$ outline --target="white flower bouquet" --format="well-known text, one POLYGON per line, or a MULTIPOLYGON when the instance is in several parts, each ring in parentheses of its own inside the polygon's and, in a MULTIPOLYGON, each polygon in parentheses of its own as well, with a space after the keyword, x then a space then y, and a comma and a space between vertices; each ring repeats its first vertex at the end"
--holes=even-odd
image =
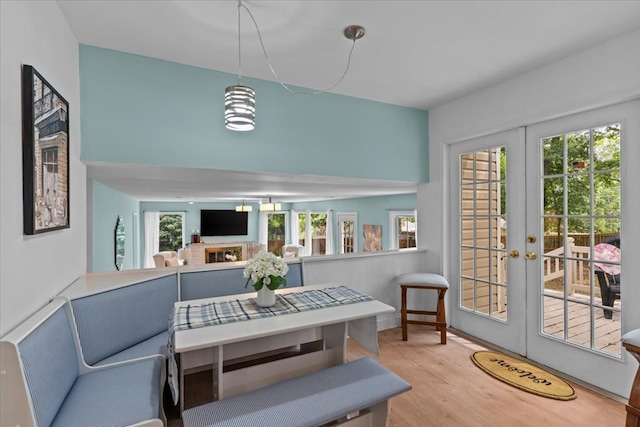
POLYGON ((278 257, 271 252, 261 251, 247 262, 242 276, 247 279, 245 289, 251 280, 254 282, 253 287, 257 292, 264 286, 271 290, 274 290, 281 286, 286 286, 286 280, 284 277, 287 273, 289 268, 282 258, 278 257))

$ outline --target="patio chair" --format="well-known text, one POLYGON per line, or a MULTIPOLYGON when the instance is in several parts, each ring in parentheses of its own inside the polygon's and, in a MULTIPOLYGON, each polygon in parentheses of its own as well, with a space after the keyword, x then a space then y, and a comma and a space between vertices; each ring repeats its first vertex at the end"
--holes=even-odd
MULTIPOLYGON (((615 300, 620 298, 621 285, 620 274, 615 275, 607 273, 596 266, 595 273, 600 286, 602 301, 602 305, 610 307, 613 307, 615 300)), ((617 236, 606 239, 601 243, 606 243, 620 248, 620 237, 617 236)), ((614 311, 604 308, 604 315, 605 319, 611 319, 614 311)))

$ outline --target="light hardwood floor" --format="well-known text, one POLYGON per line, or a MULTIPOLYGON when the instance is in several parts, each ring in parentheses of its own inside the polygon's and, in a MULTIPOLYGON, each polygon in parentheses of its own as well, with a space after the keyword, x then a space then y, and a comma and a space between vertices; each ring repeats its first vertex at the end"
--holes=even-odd
MULTIPOLYGON (((465 339, 450 333, 446 345, 440 345, 440 333, 429 327, 409 325, 409 341, 402 342, 400 328, 379 332, 381 358, 375 357, 385 366, 413 385, 411 391, 391 399, 387 427, 413 426, 418 427, 462 427, 466 426, 483 427, 557 427, 579 426, 608 427, 625 426, 625 405, 573 383, 578 399, 564 402, 541 397, 516 389, 491 377, 476 367, 469 358, 473 352, 484 348, 465 339)), ((190 379, 199 391, 186 396, 188 407, 206 402, 210 383, 205 372, 190 379)), ((349 339, 347 359, 351 360, 372 355, 349 339)), ((170 427, 182 427, 182 423, 173 408, 166 408, 170 427)))

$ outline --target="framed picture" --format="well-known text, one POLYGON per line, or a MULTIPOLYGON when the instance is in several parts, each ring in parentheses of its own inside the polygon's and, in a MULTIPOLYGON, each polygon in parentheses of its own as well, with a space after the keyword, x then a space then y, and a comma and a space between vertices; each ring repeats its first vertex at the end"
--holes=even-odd
POLYGON ((69 139, 68 102, 31 66, 23 64, 22 77, 23 141, 23 200, 24 234, 31 235, 70 227, 69 214, 69 139))
POLYGON ((382 225, 363 225, 363 233, 364 239, 363 248, 363 252, 378 251, 382 250, 382 225))

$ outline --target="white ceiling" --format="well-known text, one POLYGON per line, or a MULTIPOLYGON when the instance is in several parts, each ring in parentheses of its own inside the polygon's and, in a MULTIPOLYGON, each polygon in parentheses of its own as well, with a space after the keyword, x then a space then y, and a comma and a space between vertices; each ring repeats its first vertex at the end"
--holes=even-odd
MULTIPOLYGON (((305 0, 275 1, 244 0, 257 22, 269 57, 279 76, 288 84, 315 89, 323 89, 335 83, 343 72, 352 42, 343 36, 343 28, 358 23, 366 28, 366 35, 356 43, 349 71, 344 81, 332 92, 399 105, 429 109, 630 31, 640 28, 640 1, 403 1, 305 0)), ((58 4, 80 43, 123 51, 231 73, 238 73, 237 0, 202 1, 138 1, 70 1, 58 0, 58 4)), ((162 174, 125 183, 123 173, 135 168, 121 168, 120 173, 109 173, 110 165, 89 165, 89 175, 102 175, 103 182, 142 200, 156 199, 175 200, 175 194, 161 194, 162 174)), ((242 10, 242 75, 274 81, 263 55, 256 30, 246 11, 242 10)), ((232 178, 253 181, 254 188, 274 195, 289 188, 291 181, 275 175, 255 176, 241 174, 232 178)), ((310 188, 307 194, 321 194, 326 197, 339 196, 338 189, 352 185, 365 196, 368 189, 379 189, 381 183, 334 179, 322 192, 317 184, 310 188)), ((181 171, 170 171, 174 188, 183 180, 182 195, 194 186, 194 181, 182 178, 181 171)), ((316 179, 301 179, 294 192, 304 192, 304 183, 315 184, 316 179)), ((203 189, 197 197, 217 197, 203 189)))

